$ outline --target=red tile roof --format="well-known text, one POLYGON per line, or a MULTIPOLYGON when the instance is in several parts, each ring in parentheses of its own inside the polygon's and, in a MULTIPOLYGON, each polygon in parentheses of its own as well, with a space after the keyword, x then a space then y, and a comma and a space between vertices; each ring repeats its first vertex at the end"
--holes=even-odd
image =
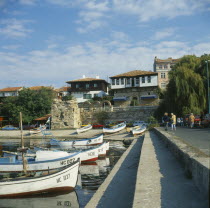
POLYGON ((70 87, 62 87, 58 89, 55 89, 55 91, 60 92, 67 92, 72 88, 70 87))
POLYGON ((175 63, 179 61, 181 59, 174 59, 170 58, 166 59, 157 59, 156 57, 155 62, 158 63, 175 63))
POLYGON ((9 87, 1 89, 0 88, 0 92, 12 92, 21 90, 23 87, 9 87))
POLYGON ((90 81, 88 82, 95 81, 103 81, 107 82, 103 79, 91 78, 84 78, 75 80, 69 81, 67 81, 67 83, 76 82, 85 82, 90 81))
POLYGON ((54 89, 52 87, 46 86, 32 86, 34 87, 29 87, 30 90, 42 90, 40 89, 45 88, 54 89))
POLYGON ((159 73, 148 71, 134 70, 135 71, 131 71, 117 75, 110 77, 110 78, 125 77, 132 77, 141 76, 152 75, 156 75, 159 73))

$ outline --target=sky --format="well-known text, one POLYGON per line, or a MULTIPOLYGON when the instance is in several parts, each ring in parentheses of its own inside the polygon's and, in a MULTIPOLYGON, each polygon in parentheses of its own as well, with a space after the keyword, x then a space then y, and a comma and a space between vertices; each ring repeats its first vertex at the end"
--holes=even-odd
POLYGON ((52 86, 58 88, 65 86, 67 81, 83 78, 83 76, 95 78, 96 76, 109 81, 108 77, 134 70, 138 70, 153 71, 153 65, 155 56, 160 59, 165 59, 169 57, 175 58, 179 58, 185 55, 193 55, 200 56, 204 54, 210 54, 210 0, 91 0, 0 0, 0 89, 8 87, 52 86))

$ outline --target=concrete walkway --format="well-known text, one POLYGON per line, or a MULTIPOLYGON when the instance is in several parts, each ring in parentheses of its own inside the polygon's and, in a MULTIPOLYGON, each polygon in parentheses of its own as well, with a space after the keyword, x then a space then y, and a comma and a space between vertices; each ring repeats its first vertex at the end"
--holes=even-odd
POLYGON ((135 139, 126 151, 121 157, 110 173, 106 179, 85 207, 86 208, 128 208, 132 206, 134 195, 136 181, 136 177, 138 166, 141 148, 143 140, 143 137, 139 137, 138 139, 135 139))
POLYGON ((200 193, 191 179, 186 178, 183 168, 181 167, 179 163, 174 157, 171 152, 167 149, 157 136, 152 132, 146 132, 142 149, 140 161, 137 176, 136 187, 133 205, 133 208, 188 208, 208 208, 208 199, 204 198, 201 193, 200 193))

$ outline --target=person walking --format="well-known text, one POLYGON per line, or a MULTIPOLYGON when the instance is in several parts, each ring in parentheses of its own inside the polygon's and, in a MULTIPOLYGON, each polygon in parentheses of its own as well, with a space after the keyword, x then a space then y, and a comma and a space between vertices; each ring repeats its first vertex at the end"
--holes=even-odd
POLYGON ((189 120, 190 128, 193 128, 194 126, 195 117, 194 116, 192 112, 189 117, 189 120))
POLYGON ((172 132, 174 130, 175 132, 176 128, 176 114, 175 116, 172 112, 171 115, 171 126, 172 132))
POLYGON ((168 124, 170 120, 170 119, 167 112, 165 113, 164 114, 163 119, 162 117, 164 124, 166 132, 168 129, 168 124))
POLYGON ((177 119, 177 126, 181 126, 181 120, 179 116, 177 119))

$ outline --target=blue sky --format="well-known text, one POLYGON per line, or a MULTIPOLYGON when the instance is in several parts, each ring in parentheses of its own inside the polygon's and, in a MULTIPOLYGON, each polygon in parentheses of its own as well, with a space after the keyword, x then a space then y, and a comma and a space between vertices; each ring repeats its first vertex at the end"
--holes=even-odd
POLYGON ((66 85, 66 81, 82 78, 83 74, 87 77, 94 77, 98 75, 102 78, 107 80, 107 77, 133 70, 153 70, 154 56, 163 59, 170 57, 178 58, 188 54, 194 54, 199 56, 205 53, 210 53, 210 0, 94 0, 0 0, 0 88, 24 86, 26 87, 35 86, 51 86, 58 88, 66 85))

